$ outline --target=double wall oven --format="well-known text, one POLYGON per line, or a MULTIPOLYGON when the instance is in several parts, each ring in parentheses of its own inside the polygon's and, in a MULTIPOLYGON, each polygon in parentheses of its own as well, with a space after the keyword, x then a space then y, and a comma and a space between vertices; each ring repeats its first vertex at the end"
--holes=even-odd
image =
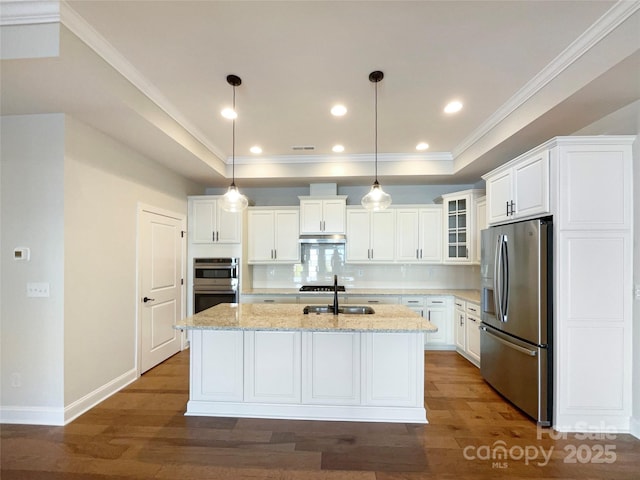
POLYGON ((238 258, 194 258, 194 314, 221 303, 237 303, 239 298, 238 293, 238 287, 239 267, 238 258))

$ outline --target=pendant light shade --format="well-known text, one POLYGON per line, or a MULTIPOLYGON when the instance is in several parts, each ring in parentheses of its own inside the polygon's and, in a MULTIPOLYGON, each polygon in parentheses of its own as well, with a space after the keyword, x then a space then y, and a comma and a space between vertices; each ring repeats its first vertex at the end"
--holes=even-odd
POLYGON ((374 152, 375 166, 375 179, 370 191, 362 198, 361 203, 364 208, 371 211, 376 211, 383 210, 390 206, 392 202, 391 196, 385 192, 383 190, 378 181, 377 174, 378 133, 378 119, 377 84, 385 77, 382 71, 374 71, 369 75, 369 79, 375 86, 375 148, 374 152))
MULTIPOLYGON (((223 210, 230 212, 239 212, 247 208, 248 202, 247 197, 240 193, 235 184, 235 123, 237 115, 232 115, 232 182, 227 191, 223 196, 221 200, 221 206, 223 210)), ((235 114, 235 88, 242 84, 240 77, 233 75, 227 75, 227 81, 233 88, 233 111, 235 114)))

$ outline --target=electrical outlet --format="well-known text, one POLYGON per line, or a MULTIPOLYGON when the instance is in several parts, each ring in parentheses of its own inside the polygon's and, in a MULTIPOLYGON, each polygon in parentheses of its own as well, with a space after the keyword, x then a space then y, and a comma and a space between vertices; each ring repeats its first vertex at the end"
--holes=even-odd
POLYGON ((636 284, 634 287, 634 295, 636 300, 640 300, 640 284, 636 284))
POLYGON ((11 387, 17 388, 21 387, 21 374, 19 373, 12 373, 11 376, 11 387))
POLYGON ((38 283, 28 282, 27 285, 27 297, 50 297, 49 288, 49 282, 42 282, 38 283))

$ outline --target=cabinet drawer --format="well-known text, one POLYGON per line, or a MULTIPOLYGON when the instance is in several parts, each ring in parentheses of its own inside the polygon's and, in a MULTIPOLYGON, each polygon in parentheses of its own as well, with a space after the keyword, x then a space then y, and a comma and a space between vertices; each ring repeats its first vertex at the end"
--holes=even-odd
POLYGON ((466 308, 466 302, 457 298, 456 297, 454 301, 455 305, 455 308, 459 310, 463 310, 463 312, 466 308))
POLYGON ((432 306, 436 307, 438 306, 445 307, 450 304, 449 303, 449 299, 448 297, 440 296, 427 296, 426 298, 426 302, 427 306, 432 306))
POLYGON ((415 297, 409 296, 403 296, 401 299, 401 304, 410 307, 424 307, 425 305, 425 297, 419 296, 415 297))
POLYGON ((298 303, 298 297, 295 295, 278 295, 274 296, 262 295, 242 295, 242 303, 251 303, 255 304, 264 303, 270 303, 293 304, 298 303))
POLYGON ((477 317, 481 316, 480 315, 480 308, 478 304, 467 302, 466 305, 466 312, 470 315, 477 317))
POLYGON ((343 303, 362 305, 373 304, 399 304, 401 299, 397 296, 350 296, 343 303))

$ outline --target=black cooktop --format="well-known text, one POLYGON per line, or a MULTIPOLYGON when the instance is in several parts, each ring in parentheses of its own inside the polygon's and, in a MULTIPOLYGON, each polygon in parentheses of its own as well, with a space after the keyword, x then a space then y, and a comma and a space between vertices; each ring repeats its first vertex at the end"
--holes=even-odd
MULTIPOLYGON (((330 285, 304 285, 300 287, 299 291, 304 292, 334 292, 334 287, 330 285)), ((342 285, 338 285, 337 289, 341 292, 345 292, 345 287, 342 285)))

